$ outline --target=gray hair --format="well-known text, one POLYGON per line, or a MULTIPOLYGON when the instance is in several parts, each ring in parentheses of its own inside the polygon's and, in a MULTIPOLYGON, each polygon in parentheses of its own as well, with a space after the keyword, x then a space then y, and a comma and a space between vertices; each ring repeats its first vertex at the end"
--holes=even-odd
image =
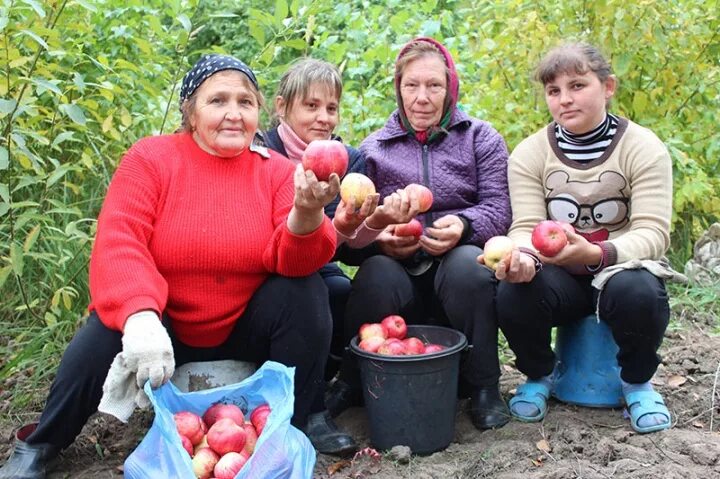
MULTIPOLYGON (((323 85, 340 100, 342 93, 342 82, 340 74, 336 67, 328 62, 311 58, 302 58, 291 66, 283 75, 280 81, 276 94, 276 96, 282 97, 285 105, 285 113, 289 112, 296 99, 304 99, 308 93, 311 86, 315 84, 323 85)), ((279 122, 276 116, 274 123, 279 122)))
POLYGON ((543 85, 550 83, 560 74, 573 72, 582 75, 589 72, 595 73, 601 82, 605 82, 612 74, 611 66, 598 48, 590 44, 581 42, 563 43, 549 51, 537 66, 534 77, 538 81, 543 85))

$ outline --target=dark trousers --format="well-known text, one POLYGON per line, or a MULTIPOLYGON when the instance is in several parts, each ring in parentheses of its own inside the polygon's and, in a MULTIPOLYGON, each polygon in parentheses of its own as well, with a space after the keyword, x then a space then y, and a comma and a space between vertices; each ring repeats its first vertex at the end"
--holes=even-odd
POLYGON ((611 277, 600 294, 591 284, 592 277, 572 275, 560 267, 546 265, 530 283, 499 283, 497 295, 497 305, 499 324, 517 358, 517 368, 531 379, 537 379, 552 372, 555 362, 555 356, 551 346, 551 328, 570 323, 595 312, 599 297, 599 317, 609 325, 619 349, 618 358, 622 379, 629 383, 641 383, 649 380, 655 372, 660 361, 657 351, 660 345, 669 320, 669 304, 664 282, 644 269, 622 271, 611 277))
MULTIPOLYGON (((182 343, 175 337, 167 317, 163 319, 172 341, 176 367, 188 362, 233 359, 261 364, 267 360, 272 360, 295 368, 295 402, 292 423, 298 427, 305 426, 308 414, 324 410, 322 391, 325 362, 329 351, 331 324, 326 288, 318 273, 304 278, 269 277, 255 293, 226 341, 217 347, 207 348, 195 348, 182 343)), ((102 387, 114 357, 122 350, 121 333, 107 328, 93 312, 85 325, 78 331, 65 351, 36 430, 28 439, 27 443, 48 443, 65 449, 73 442, 90 416, 97 410, 102 394, 102 387)))
POLYGON ((325 380, 330 380, 335 374, 339 366, 339 359, 342 355, 346 344, 344 340, 344 318, 346 306, 351 290, 351 281, 342 271, 336 263, 329 263, 321 268, 319 272, 328 290, 329 302, 332 319, 332 336, 330 350, 330 356, 326 367, 325 376, 325 380))
MULTIPOLYGON (((363 323, 380 321, 388 315, 399 314, 410 324, 428 324, 431 319, 434 324, 447 325, 464 333, 473 347, 462 369, 463 378, 473 387, 496 385, 500 375, 497 346, 498 331, 494 303, 496 280, 490 270, 478 264, 476 260, 481 251, 477 246, 465 245, 452 249, 429 270, 419 276, 410 276, 401 263, 384 255, 372 256, 363 262, 354 278, 345 316, 345 340, 347 345, 363 323)), ((359 383, 359 374, 351 359, 346 356, 341 372, 342 379, 356 387, 359 383)))

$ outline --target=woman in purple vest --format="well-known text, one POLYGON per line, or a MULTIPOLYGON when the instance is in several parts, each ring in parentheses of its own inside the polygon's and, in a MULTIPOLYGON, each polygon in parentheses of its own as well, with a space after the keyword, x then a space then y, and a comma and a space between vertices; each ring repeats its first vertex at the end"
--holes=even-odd
MULTIPOLYGON (((508 154, 504 140, 488 123, 472 118, 457 108, 459 82, 452 58, 444 46, 431 38, 417 38, 403 47, 396 61, 395 84, 398 107, 384 127, 369 136, 359 148, 366 158, 366 174, 374 181, 381 198, 414 182, 432 190, 434 200, 431 209, 418 217, 425 227, 422 237, 394 235, 395 227, 391 226, 378 236, 375 242, 357 254, 358 271, 355 277, 346 310, 344 331, 348 342, 362 323, 380 321, 388 315, 399 314, 410 324, 444 324, 464 332, 473 347, 462 367, 462 381, 472 399, 471 416, 476 428, 485 429, 502 426, 509 420, 509 413, 497 387, 500 373, 497 351, 497 326, 494 305, 496 281, 490 271, 475 262, 483 243, 492 236, 505 234, 511 221, 506 169, 508 154)), ((343 362, 339 378, 330 387, 326 403, 331 414, 337 415, 349 406, 359 405, 362 400, 357 367, 348 354, 343 362)))

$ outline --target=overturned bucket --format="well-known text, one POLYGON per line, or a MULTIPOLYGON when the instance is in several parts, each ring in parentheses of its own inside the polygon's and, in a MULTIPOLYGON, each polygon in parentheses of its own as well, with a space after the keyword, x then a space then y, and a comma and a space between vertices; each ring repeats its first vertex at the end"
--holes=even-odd
POLYGON ((558 328, 556 347, 556 356, 558 360, 557 375, 552 393, 555 398, 563 402, 589 407, 613 408, 623 405, 620 371, 616 357, 618 353, 618 347, 607 324, 598 320, 596 315, 589 315, 578 321, 558 328))
POLYGON ((424 343, 434 343, 447 347, 440 352, 409 356, 390 356, 367 352, 359 348, 357 335, 350 343, 350 348, 357 358, 361 374, 364 398, 369 420, 371 444, 381 450, 389 449, 396 445, 408 446, 415 454, 429 454, 446 448, 452 441, 454 437, 458 379, 461 353, 469 344, 463 333, 452 329, 438 326, 409 325, 407 336, 420 338, 424 343))

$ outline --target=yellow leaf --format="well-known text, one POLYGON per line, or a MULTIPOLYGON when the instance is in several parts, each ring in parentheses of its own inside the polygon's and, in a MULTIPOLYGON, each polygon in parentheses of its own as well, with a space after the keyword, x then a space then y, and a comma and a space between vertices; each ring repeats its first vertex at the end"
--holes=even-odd
POLYGON ((130 114, 127 110, 123 109, 123 110, 120 117, 121 122, 125 127, 129 127, 132 123, 132 119, 130 114))
POLYGON ((63 303, 65 307, 68 311, 72 309, 72 299, 71 295, 67 292, 63 291, 61 295, 62 297, 63 303))
POLYGON ((102 125, 102 129, 103 133, 105 133, 112 128, 113 122, 113 117, 114 116, 110 115, 103 121, 102 125))
POLYGON ((26 254, 30 249, 31 249, 35 242, 37 238, 40 231, 40 225, 36 225, 30 232, 26 238, 24 244, 23 249, 26 254))
POLYGON ((675 388, 676 388, 687 382, 687 378, 679 375, 672 375, 667 381, 668 386, 675 388))

